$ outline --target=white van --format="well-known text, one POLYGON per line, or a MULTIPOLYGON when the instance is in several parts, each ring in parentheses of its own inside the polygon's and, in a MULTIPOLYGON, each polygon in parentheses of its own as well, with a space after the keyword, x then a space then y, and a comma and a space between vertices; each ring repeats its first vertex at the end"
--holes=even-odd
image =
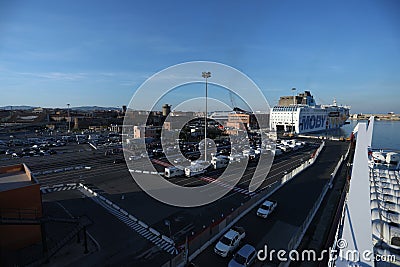
POLYGON ((211 165, 212 165, 214 169, 224 168, 224 167, 228 166, 229 160, 230 159, 226 156, 221 155, 219 156, 213 156, 211 161, 211 165))
POLYGON ((186 173, 185 172, 183 167, 170 166, 172 167, 166 167, 164 171, 164 176, 168 178, 170 178, 178 176, 182 176, 186 173))

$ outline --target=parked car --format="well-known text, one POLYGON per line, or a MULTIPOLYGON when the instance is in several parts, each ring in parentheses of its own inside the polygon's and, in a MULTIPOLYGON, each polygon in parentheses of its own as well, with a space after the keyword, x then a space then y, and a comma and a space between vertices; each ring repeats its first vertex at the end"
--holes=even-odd
POLYGON ((16 150, 10 149, 9 149, 4 153, 7 155, 11 155, 16 152, 14 151, 16 150))
POLYGON ((230 254, 239 246, 241 242, 245 237, 245 230, 241 227, 233 227, 223 236, 221 238, 215 246, 214 248, 214 252, 219 255, 223 257, 226 257, 230 254))
POLYGON ((139 156, 131 155, 129 158, 130 162, 131 161, 137 160, 142 158, 139 156))
POLYGON ((256 249, 252 246, 248 244, 245 244, 244 246, 239 249, 237 253, 236 252, 232 259, 228 264, 228 267, 239 267, 250 266, 255 262, 256 258, 256 249))
POLYGON ((12 157, 15 158, 19 158, 23 156, 21 153, 14 152, 13 154, 12 152, 12 157))

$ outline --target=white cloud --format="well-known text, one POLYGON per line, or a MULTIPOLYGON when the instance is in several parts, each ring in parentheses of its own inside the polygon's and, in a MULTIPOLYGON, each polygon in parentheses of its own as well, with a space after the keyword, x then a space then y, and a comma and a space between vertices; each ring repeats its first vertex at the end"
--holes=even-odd
POLYGON ((16 74, 18 74, 24 76, 32 76, 32 77, 48 79, 53 80, 70 81, 74 81, 81 80, 87 77, 87 73, 73 73, 53 72, 43 72, 39 73, 27 72, 20 72, 16 74))

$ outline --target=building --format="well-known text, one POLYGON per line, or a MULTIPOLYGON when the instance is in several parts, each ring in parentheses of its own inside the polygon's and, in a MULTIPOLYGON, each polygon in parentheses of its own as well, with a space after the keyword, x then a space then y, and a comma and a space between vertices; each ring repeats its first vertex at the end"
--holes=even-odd
POLYGON ((170 114, 171 110, 171 105, 165 104, 162 106, 162 116, 165 117, 166 117, 170 114))
POLYGON ((232 111, 214 111, 213 114, 212 112, 208 118, 215 120, 222 124, 224 127, 228 121, 230 113, 231 115, 232 113, 232 111))
POLYGON ((237 111, 233 112, 228 115, 228 120, 225 127, 230 128, 244 130, 252 129, 257 128, 257 121, 253 113, 237 111))
POLYGON ((147 138, 156 138, 160 137, 161 127, 149 126, 134 126, 134 139, 147 138))
POLYGON ((39 220, 42 216, 42 203, 40 187, 37 181, 33 178, 29 168, 24 164, 10 166, 0 167, 0 217, 1 221, 0 228, 0 258, 4 257, 10 252, 41 242, 41 227, 39 220), (33 222, 30 224, 26 224, 27 221, 33 222))
POLYGON ((88 128, 89 131, 100 131, 107 130, 108 128, 107 126, 103 125, 89 125, 88 128))
POLYGON ((36 114, 41 113, 45 112, 43 111, 45 110, 41 107, 36 107, 38 108, 34 108, 32 111, 32 113, 36 114))
POLYGON ((192 116, 183 114, 179 114, 171 113, 169 117, 165 120, 163 124, 163 128, 168 131, 179 130, 181 130, 184 126, 185 125, 190 123, 191 121, 199 119, 192 116))
POLYGON ((170 121, 165 121, 163 125, 163 129, 168 130, 166 131, 171 131, 175 129, 177 129, 177 123, 175 126, 174 122, 170 121))
POLYGON ((123 125, 113 124, 112 124, 108 127, 109 131, 118 133, 122 133, 123 125))
POLYGON ((282 106, 299 105, 304 105, 315 106, 316 104, 314 99, 310 92, 311 91, 306 91, 303 93, 299 93, 298 95, 294 96, 284 96, 280 97, 279 101, 278 106, 282 106))

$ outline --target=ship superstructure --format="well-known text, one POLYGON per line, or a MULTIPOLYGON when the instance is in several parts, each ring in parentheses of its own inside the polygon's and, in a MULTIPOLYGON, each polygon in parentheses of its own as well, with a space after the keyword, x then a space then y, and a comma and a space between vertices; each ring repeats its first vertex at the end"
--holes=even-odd
POLYGON ((343 126, 349 117, 350 106, 338 106, 335 99, 332 105, 317 105, 313 97, 309 91, 305 91, 304 93, 301 93, 296 96, 282 96, 279 101, 279 104, 271 109, 270 122, 270 127, 274 130, 280 132, 284 131, 289 132, 293 132, 298 134, 324 131, 332 129, 337 129, 343 126))

